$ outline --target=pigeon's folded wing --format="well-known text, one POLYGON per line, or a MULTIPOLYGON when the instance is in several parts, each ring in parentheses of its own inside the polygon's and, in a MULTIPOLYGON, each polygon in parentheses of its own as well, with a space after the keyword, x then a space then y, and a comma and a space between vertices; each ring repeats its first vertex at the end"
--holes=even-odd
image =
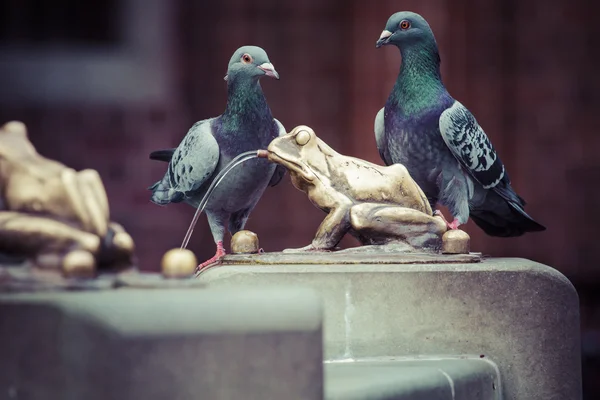
MULTIPOLYGON (((269 183, 269 186, 274 186, 278 184, 282 179, 285 174, 286 170, 286 168, 278 164, 269 183)), ((276 119, 274 119, 279 129, 279 135, 277 136, 282 136, 286 134, 288 134, 287 133, 284 127, 281 122, 276 119)))
POLYGON ((376 143, 380 156, 386 165, 391 165, 393 163, 387 151, 385 141, 385 129, 384 116, 385 110, 383 107, 377 114, 375 119, 374 128, 375 133, 376 143))
POLYGON ((498 156, 489 139, 467 108, 457 101, 451 107, 442 112, 439 121, 439 128, 444 141, 456 158, 469 174, 486 189, 495 188, 503 179, 508 183, 508 176, 506 176, 505 168, 498 156))
POLYGON ((168 167, 168 172, 171 185, 175 190, 185 193, 197 190, 200 186, 210 178, 214 172, 220 157, 220 152, 218 144, 212 133, 212 129, 214 118, 197 122, 191 127, 184 139, 175 151, 168 167))

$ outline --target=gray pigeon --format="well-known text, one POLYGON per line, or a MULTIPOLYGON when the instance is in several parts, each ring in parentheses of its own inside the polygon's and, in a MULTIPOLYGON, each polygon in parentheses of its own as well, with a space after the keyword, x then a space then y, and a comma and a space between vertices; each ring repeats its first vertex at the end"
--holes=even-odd
MULTIPOLYGON (((244 152, 266 148, 273 139, 286 133, 282 124, 273 117, 258 80, 264 76, 280 79, 263 48, 252 46, 243 46, 234 53, 229 63, 226 77, 228 92, 227 103, 224 113, 217 117, 200 121, 194 124, 176 149, 159 150, 152 153, 149 158, 169 162, 166 174, 162 179, 149 188, 152 192, 151 202, 160 205, 183 202, 197 207, 215 177, 233 158, 244 152)), ((250 214, 268 185, 275 186, 282 178, 286 169, 261 159, 252 159, 232 170, 214 190, 205 208, 208 221, 217 249, 214 257, 199 265, 200 269, 219 260, 225 253, 223 242, 226 223, 232 235, 243 229, 250 214)))
POLYGON ((403 163, 426 194, 433 210, 438 201, 448 207, 454 218, 448 227, 454 229, 467 222, 469 217, 489 235, 504 237, 519 236, 527 232, 542 231, 546 228, 533 220, 524 210, 525 202, 511 187, 509 177, 491 142, 468 109, 450 96, 441 79, 438 48, 433 33, 425 19, 413 12, 397 12, 390 17, 385 28, 376 44, 377 48, 386 45, 395 45, 401 51, 402 63, 397 80, 384 108, 379 111, 375 120, 375 136, 380 155, 386 164, 403 163))

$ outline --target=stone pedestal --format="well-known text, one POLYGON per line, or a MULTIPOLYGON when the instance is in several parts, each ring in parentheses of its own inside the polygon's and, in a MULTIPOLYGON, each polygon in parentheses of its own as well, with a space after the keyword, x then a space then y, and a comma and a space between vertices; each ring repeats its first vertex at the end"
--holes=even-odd
POLYGON ((70 292, 0 295, 0 399, 81 400, 122 400, 257 399, 323 399, 322 310, 320 300, 313 291, 295 288, 237 288, 233 289, 126 289, 76 293, 70 292))
MULTIPOLYGON (((499 381, 488 379, 488 397, 459 397, 464 399, 577 400, 581 398, 581 375, 578 295, 570 282, 559 272, 547 266, 524 259, 487 259, 440 263, 431 260, 418 263, 395 264, 388 260, 386 264, 378 264, 375 256, 360 263, 319 265, 295 260, 293 264, 271 262, 267 265, 246 265, 238 259, 238 264, 212 268, 201 274, 199 279, 211 287, 265 284, 303 286, 315 289, 324 299, 325 358, 330 369, 342 365, 351 365, 343 368, 363 368, 366 361, 384 363, 390 368, 403 368, 397 362, 408 358, 485 360, 498 368, 499 381)), ((385 397, 368 379, 369 374, 353 374, 359 380, 352 382, 359 392, 371 386, 372 391, 363 397, 337 397, 335 388, 327 388, 331 398, 459 399, 452 397, 429 397, 409 397, 399 394, 395 397, 385 397)), ((337 369, 332 382, 344 380, 343 375, 352 371, 337 369)), ((399 380, 404 373, 396 369, 399 380)), ((432 383, 440 377, 434 374, 432 383)))

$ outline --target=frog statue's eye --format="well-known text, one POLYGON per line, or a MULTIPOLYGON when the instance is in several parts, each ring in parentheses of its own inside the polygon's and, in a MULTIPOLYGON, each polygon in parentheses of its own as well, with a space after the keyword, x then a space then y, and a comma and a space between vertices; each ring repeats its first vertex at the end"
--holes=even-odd
POLYGON ((295 138, 297 144, 301 146, 303 146, 309 142, 310 138, 310 134, 309 132, 305 130, 302 130, 298 132, 295 138))
POLYGON ((241 59, 242 63, 248 64, 252 62, 253 61, 252 56, 247 53, 245 53, 242 57, 241 59))
POLYGON ((410 28, 411 25, 409 21, 407 20, 402 20, 399 25, 402 30, 406 30, 410 28))

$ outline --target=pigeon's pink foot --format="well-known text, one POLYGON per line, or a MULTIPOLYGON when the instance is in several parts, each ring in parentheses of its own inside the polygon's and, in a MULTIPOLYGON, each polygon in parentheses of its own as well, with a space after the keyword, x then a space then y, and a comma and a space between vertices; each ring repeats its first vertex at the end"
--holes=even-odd
POLYGON ((457 218, 454 218, 453 222, 447 225, 450 230, 456 230, 460 224, 457 218))
POLYGON ((226 254, 222 241, 218 241, 217 244, 217 248, 216 253, 213 257, 197 266, 197 272, 201 271, 205 268, 220 261, 222 257, 224 257, 226 254))
POLYGON ((433 214, 435 215, 433 216, 438 216, 442 218, 442 219, 446 224, 448 229, 452 230, 456 230, 460 224, 457 218, 454 218, 453 222, 451 223, 448 222, 445 218, 441 211, 437 210, 435 210, 433 214))

